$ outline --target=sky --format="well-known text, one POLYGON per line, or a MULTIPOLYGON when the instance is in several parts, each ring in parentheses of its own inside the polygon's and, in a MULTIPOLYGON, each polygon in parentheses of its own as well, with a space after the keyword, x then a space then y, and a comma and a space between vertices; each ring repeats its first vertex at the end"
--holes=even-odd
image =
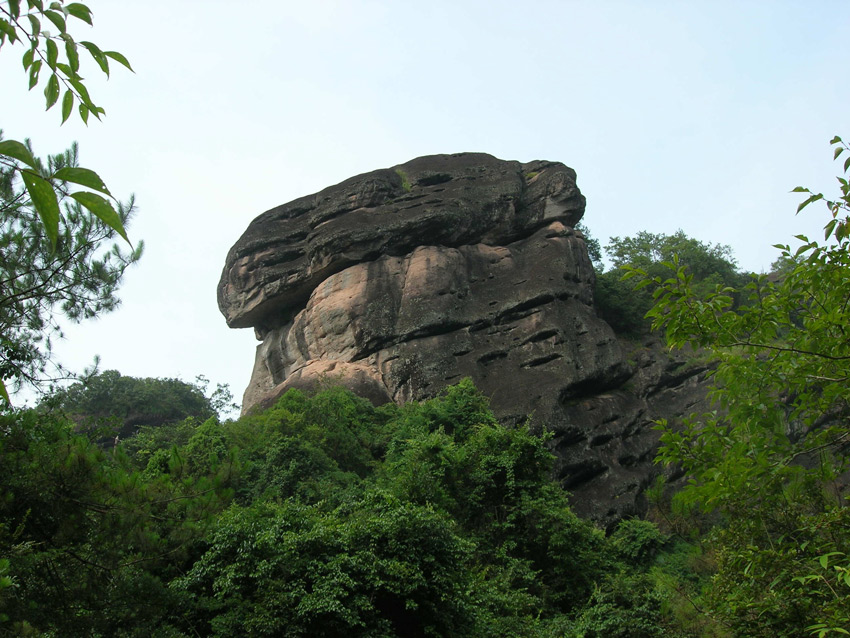
POLYGON ((31 138, 37 154, 56 153, 78 140, 82 166, 95 170, 119 198, 135 193, 139 213, 129 228, 130 240, 145 240, 146 254, 125 276, 119 310, 67 329, 55 352, 66 366, 80 371, 99 354, 102 369, 116 369, 127 375, 193 379, 200 374, 230 387, 238 398, 249 382, 256 344, 252 330, 229 330, 216 306, 216 288, 227 252, 254 217, 271 208, 356 175, 430 154, 475 151, 524 162, 542 158, 574 167, 588 206, 583 222, 603 245, 613 236, 682 231, 702 241, 730 245, 742 269, 765 272, 778 254, 773 244, 794 243, 793 235, 821 236, 826 210, 815 206, 796 216, 800 195, 789 192, 799 184, 834 195, 841 166, 832 160, 831 137, 850 134, 850 85, 845 78, 850 52, 850 3, 843 1, 623 1, 351 0, 296 2, 161 0, 122 3, 90 0, 95 27, 73 20, 71 34, 127 56, 135 74, 115 64, 108 82, 89 58, 81 63, 91 95, 108 114, 86 127, 76 118, 61 126, 58 106, 46 113, 40 87, 27 94, 21 46, 0 49, 0 125, 6 139, 31 138))

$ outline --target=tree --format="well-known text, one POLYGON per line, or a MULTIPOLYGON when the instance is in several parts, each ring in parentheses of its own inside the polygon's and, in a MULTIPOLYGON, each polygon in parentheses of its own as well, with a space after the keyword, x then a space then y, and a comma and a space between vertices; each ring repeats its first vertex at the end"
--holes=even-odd
POLYGON ((282 503, 258 502, 247 508, 233 506, 221 516, 209 540, 209 548, 184 576, 173 582, 172 589, 187 592, 195 602, 193 625, 206 635, 387 637, 394 636, 470 636, 476 620, 469 565, 470 543, 458 535, 458 530, 447 517, 429 508, 401 501, 386 492, 372 491, 356 504, 328 511, 289 500, 282 503))
POLYGON ((602 249, 599 240, 593 237, 589 229, 585 226, 583 222, 578 222, 575 227, 575 230, 581 232, 584 237, 585 243, 587 247, 588 255, 595 270, 600 272, 604 269, 602 254, 602 249))
POLYGON ((141 426, 160 426, 193 417, 202 421, 217 415, 219 409, 231 407, 220 403, 221 394, 227 392, 226 386, 220 386, 210 396, 206 396, 207 386, 202 376, 197 383, 189 383, 175 378, 140 378, 125 376, 115 370, 106 370, 59 390, 41 402, 40 407, 61 409, 78 423, 96 425, 100 422, 116 421, 121 430, 122 439, 132 434, 141 426))
POLYGON ((78 432, 75 424, 58 414, 22 409, 0 417, 0 542, 0 636, 98 636, 183 635, 174 630, 169 631, 168 616, 179 618, 187 602, 167 584, 194 562, 193 548, 232 498, 232 493, 217 476, 192 477, 185 473, 149 472, 140 476, 120 449, 105 451, 78 432))
MULTIPOLYGON (((141 246, 125 254, 113 249, 111 261, 96 249, 115 232, 129 242, 124 226, 132 211, 132 201, 124 206, 115 199, 96 172, 76 165, 76 150, 48 159, 47 165, 35 157, 27 143, 0 139, 0 183, 3 189, 2 212, 4 260, 8 269, 0 272, 4 285, 1 330, 3 359, 0 369, 0 396, 9 402, 5 379, 15 382, 39 380, 43 364, 50 359, 50 349, 34 346, 34 341, 48 342, 41 330, 53 331, 52 310, 55 304, 73 321, 111 309, 116 302, 113 293, 124 267, 140 256, 141 246), (41 256, 29 263, 11 251, 23 248, 41 256), (41 301, 40 294, 52 285, 55 296, 41 301), (94 290, 98 278, 108 291, 104 295, 94 290), (38 307, 35 319, 27 314, 38 307), (17 286, 9 296, 6 286, 17 286)), ((0 49, 24 43, 22 61, 31 89, 39 84, 43 70, 49 76, 43 89, 48 110, 54 106, 63 92, 61 103, 62 122, 66 121, 77 103, 80 117, 86 123, 91 113, 99 119, 106 111, 92 101, 81 73, 79 49, 84 49, 108 77, 110 59, 132 70, 124 55, 114 51, 104 51, 90 41, 76 41, 67 28, 70 17, 92 25, 91 10, 83 3, 56 1, 45 7, 42 0, 26 0, 26 11, 22 11, 20 0, 8 0, 0 4, 0 49)))
MULTIPOLYGON (((846 178, 850 159, 844 163, 844 177, 838 177, 841 195, 832 202, 799 186, 795 191, 810 194, 797 211, 823 199, 830 213, 822 244, 800 235, 801 246, 793 251, 789 245, 778 246, 785 269, 780 278, 754 274, 742 289, 720 285, 710 292, 697 289, 695 277, 674 257, 666 274, 653 276, 644 268, 634 268, 625 276, 638 278, 641 286, 653 286, 655 304, 649 313, 655 328, 664 328, 669 346, 705 348, 720 362, 713 375, 717 412, 689 417, 680 429, 662 423, 660 462, 680 465, 692 478, 679 497, 682 503, 723 512, 728 523, 714 531, 712 541, 719 560, 714 589, 715 609, 742 636, 799 636, 806 630, 819 636, 850 632, 850 515, 840 478, 847 469, 850 432, 850 187, 846 178), (746 302, 736 309, 735 295, 746 296, 746 302)), ((836 159, 849 148, 838 136, 832 140, 836 159)))
MULTIPOLYGON (((0 378, 11 381, 16 388, 25 382, 35 386, 68 375, 52 356, 52 337, 62 335, 57 317, 61 315, 72 321, 80 321, 114 309, 119 303, 116 292, 125 269, 141 257, 144 242, 139 242, 135 249, 123 250, 118 243, 110 243, 118 234, 113 228, 99 222, 76 201, 65 201, 65 213, 59 220, 59 234, 55 243, 49 240, 28 191, 20 182, 21 169, 18 161, 8 161, 0 171, 0 311, 0 378)), ((78 167, 78 148, 76 144, 63 153, 48 157, 46 162, 36 160, 40 174, 47 175, 78 167)), ((118 205, 118 215, 123 225, 128 222, 134 210, 132 197, 127 203, 118 205)), ((54 186, 64 195, 68 187, 67 183, 55 179, 54 186)))
POLYGON ((624 268, 635 268, 645 272, 650 279, 662 275, 675 256, 681 265, 687 267, 699 291, 709 291, 719 284, 726 286, 735 286, 742 282, 742 276, 738 271, 730 246, 718 244, 712 245, 689 237, 680 229, 672 235, 656 234, 642 231, 633 237, 612 237, 604 249, 614 268, 597 276, 595 293, 596 305, 602 318, 617 332, 636 336, 649 331, 649 322, 644 317, 653 304, 651 289, 636 292, 620 279, 624 268))

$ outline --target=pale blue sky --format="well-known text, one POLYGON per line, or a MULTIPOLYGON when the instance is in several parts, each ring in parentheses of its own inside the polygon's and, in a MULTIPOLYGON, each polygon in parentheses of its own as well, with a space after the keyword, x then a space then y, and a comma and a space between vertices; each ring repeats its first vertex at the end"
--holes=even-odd
POLYGON ((65 363, 80 369, 98 352, 103 366, 138 376, 206 376, 229 385, 240 396, 250 376, 255 342, 251 330, 228 330, 216 307, 215 289, 227 250, 255 216, 274 206, 361 173, 432 153, 483 151, 504 159, 560 161, 574 168, 588 203, 585 223, 599 240, 646 231, 671 233, 680 228, 700 240, 730 244, 743 268, 765 270, 776 255, 770 244, 789 242, 796 233, 816 235, 825 222, 819 208, 795 218, 798 196, 788 193, 798 183, 831 192, 837 172, 828 142, 834 134, 850 136, 846 69, 850 54, 850 2, 614 2, 384 1, 240 3, 181 0, 120 3, 92 0, 95 28, 77 29, 78 37, 127 54, 137 74, 116 69, 107 83, 88 65, 92 96, 108 110, 103 123, 59 125, 58 111, 44 112, 40 90, 27 94, 19 48, 0 50, 1 124, 7 138, 31 137, 38 153, 56 152, 78 139, 84 166, 96 169, 116 194, 136 193, 140 213, 129 234, 147 241, 147 256, 126 276, 120 311, 70 330, 60 349, 65 363))

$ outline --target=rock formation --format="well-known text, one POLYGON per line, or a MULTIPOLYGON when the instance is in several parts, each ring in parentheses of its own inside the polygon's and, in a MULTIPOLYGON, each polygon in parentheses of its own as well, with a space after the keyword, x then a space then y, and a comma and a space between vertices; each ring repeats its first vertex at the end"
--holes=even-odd
POLYGON ((422 157, 398 166, 361 175, 269 211, 255 219, 229 253, 218 290, 219 307, 232 328, 254 327, 259 341, 253 374, 244 396, 243 409, 267 405, 291 387, 310 388, 323 378, 338 382, 376 403, 424 399, 468 375, 487 396, 497 417, 512 424, 530 418, 535 425, 552 430, 557 476, 574 495, 575 509, 604 523, 642 510, 641 493, 658 471, 652 465, 657 439, 651 420, 683 413, 700 399, 699 368, 651 354, 652 348, 621 344, 609 326, 595 315, 592 296, 594 275, 582 234, 573 228, 583 215, 585 201, 576 185, 575 171, 559 163, 502 161, 482 153, 422 157))

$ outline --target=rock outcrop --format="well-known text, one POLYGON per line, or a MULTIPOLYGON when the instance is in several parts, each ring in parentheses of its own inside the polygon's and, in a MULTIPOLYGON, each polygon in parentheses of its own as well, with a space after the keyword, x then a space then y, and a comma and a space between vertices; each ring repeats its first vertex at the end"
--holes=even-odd
POLYGON ((651 354, 652 348, 621 343, 593 308, 593 273, 583 236, 573 228, 583 215, 585 201, 576 185, 575 172, 562 164, 540 161, 525 164, 499 160, 485 153, 426 156, 395 167, 365 174, 271 210, 255 219, 228 255, 218 291, 219 306, 231 327, 254 327, 259 340, 253 376, 243 398, 243 410, 269 404, 290 387, 313 388, 322 378, 339 382, 376 403, 423 399, 468 375, 489 398, 495 414, 506 423, 526 420, 552 431, 558 478, 574 493, 575 510, 605 522, 642 510, 641 493, 658 471, 651 466, 657 440, 651 420, 680 414, 701 398, 700 368, 651 354))

